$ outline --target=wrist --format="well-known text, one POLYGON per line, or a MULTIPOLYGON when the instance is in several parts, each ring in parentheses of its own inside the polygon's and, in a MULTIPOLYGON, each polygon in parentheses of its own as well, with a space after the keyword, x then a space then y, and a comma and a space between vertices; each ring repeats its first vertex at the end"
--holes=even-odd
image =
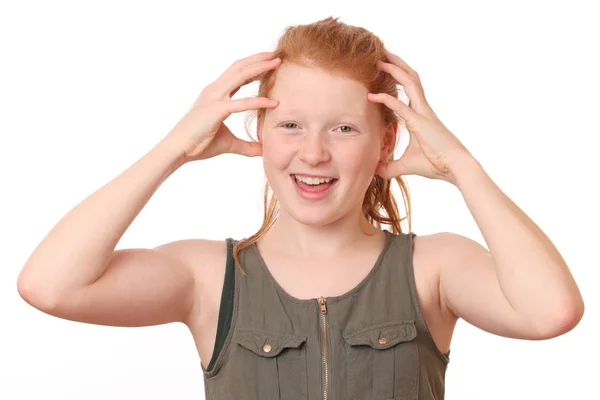
POLYGON ((477 178, 483 171, 481 164, 476 159, 469 155, 458 159, 449 165, 449 177, 448 181, 460 189, 465 184, 477 178))
POLYGON ((185 150, 179 141, 177 141, 175 137, 168 135, 155 145, 151 151, 156 154, 160 158, 166 161, 170 167, 169 175, 180 167, 186 163, 185 156, 185 150))

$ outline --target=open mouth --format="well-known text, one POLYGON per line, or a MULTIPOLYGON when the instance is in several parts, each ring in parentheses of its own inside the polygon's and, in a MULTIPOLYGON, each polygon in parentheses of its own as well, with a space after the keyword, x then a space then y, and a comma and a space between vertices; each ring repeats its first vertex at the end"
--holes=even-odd
POLYGON ((330 178, 317 180, 317 179, 305 179, 299 180, 294 174, 290 175, 293 183, 301 196, 310 199, 319 199, 324 197, 331 187, 335 185, 338 180, 337 178, 330 178))

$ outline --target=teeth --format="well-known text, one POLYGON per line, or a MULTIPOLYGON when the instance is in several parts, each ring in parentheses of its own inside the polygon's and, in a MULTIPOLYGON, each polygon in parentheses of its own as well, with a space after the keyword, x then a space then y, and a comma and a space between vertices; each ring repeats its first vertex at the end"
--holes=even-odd
POLYGON ((311 185, 317 185, 323 183, 327 183, 333 180, 333 178, 318 178, 304 177, 296 175, 295 174, 295 179, 304 183, 311 185))

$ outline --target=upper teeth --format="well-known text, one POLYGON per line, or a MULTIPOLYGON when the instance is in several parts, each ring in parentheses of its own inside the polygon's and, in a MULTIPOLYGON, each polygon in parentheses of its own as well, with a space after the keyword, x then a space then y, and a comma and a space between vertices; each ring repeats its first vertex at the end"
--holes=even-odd
POLYGON ((314 178, 301 176, 295 175, 295 179, 304 183, 312 185, 318 185, 316 184, 327 183, 334 179, 332 178, 314 178))

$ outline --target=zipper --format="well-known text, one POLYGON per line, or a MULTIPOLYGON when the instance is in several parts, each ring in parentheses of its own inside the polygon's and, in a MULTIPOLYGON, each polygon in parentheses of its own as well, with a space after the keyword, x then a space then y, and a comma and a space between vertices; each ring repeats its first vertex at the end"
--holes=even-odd
POLYGON ((326 300, 322 295, 318 300, 320 305, 321 321, 321 333, 322 351, 323 373, 323 399, 326 400, 328 399, 328 388, 329 384, 328 380, 329 376, 328 371, 328 361, 327 338, 327 329, 326 325, 327 321, 326 314, 327 316, 327 309, 326 300))

